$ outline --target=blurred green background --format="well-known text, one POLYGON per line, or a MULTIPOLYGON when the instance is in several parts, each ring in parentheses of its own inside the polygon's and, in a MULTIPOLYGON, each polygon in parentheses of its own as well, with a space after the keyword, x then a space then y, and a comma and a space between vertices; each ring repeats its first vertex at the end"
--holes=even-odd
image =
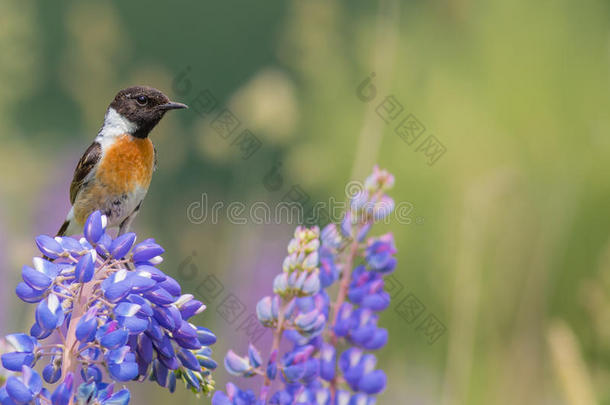
MULTIPOLYGON (((162 268, 183 282, 184 291, 202 291, 201 280, 214 274, 225 289, 196 321, 216 331, 215 358, 220 361, 229 347, 243 353, 249 337, 219 314, 218 307, 226 294, 239 296, 249 314, 259 297, 270 292, 272 275, 279 271, 294 224, 235 225, 222 216, 218 223, 189 221, 186 209, 205 194, 210 202, 277 203, 297 184, 315 201, 342 200, 347 181, 364 178, 376 162, 396 175, 395 201, 412 203, 411 223, 381 225, 375 232, 393 231, 399 251, 396 278, 404 288, 380 322, 390 333, 390 342, 380 353, 380 365, 389 375, 388 387, 378 400, 382 404, 579 404, 610 403, 610 113, 610 3, 602 0, 566 1, 335 1, 329 0, 189 2, 1 0, 0 7, 0 247, 2 333, 28 328, 33 312, 12 294, 21 268, 35 254, 33 236, 56 231, 68 210, 68 188, 74 166, 99 129, 105 108, 119 88, 144 83, 163 90, 177 100, 191 104, 199 92, 207 89, 219 102, 214 112, 201 117, 195 109, 168 115, 151 136, 159 152, 159 167, 135 226, 140 238, 155 237, 167 250, 162 268), (262 142, 259 150, 246 160, 238 146, 214 132, 210 120, 226 107, 262 142), (410 292, 446 326, 446 332, 433 344, 396 310, 410 292), (427 128, 419 141, 410 146, 393 131, 397 123, 411 113, 427 128), (387 125, 376 113, 377 106, 390 94, 403 106, 402 116, 387 125), (447 150, 433 165, 417 144, 431 133, 447 150), (357 87, 373 72, 376 97, 365 103, 357 95, 357 87), (280 165, 281 187, 270 191, 263 182, 274 165, 280 165), (174 82, 187 69, 190 88, 177 87, 174 82)), ((133 404, 206 403, 181 389, 174 396, 149 383, 135 388, 133 404)), ((230 378, 221 366, 215 376, 220 389, 230 378)))

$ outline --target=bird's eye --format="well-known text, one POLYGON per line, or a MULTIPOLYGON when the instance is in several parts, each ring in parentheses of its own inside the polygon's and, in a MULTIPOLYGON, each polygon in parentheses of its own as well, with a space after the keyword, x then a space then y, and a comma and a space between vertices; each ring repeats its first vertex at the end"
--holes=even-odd
POLYGON ((139 104, 143 106, 147 104, 148 102, 148 97, 143 95, 141 95, 137 97, 136 100, 138 103, 139 104))

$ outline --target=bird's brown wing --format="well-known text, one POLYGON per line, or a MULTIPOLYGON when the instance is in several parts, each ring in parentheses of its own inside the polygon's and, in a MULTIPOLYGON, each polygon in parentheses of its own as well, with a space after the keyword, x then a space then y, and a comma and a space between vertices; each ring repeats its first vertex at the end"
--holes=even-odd
POLYGON ((73 205, 79 191, 85 182, 88 175, 101 159, 102 151, 101 145, 97 142, 93 142, 84 153, 79 162, 75 170, 72 182, 70 186, 70 201, 73 205))

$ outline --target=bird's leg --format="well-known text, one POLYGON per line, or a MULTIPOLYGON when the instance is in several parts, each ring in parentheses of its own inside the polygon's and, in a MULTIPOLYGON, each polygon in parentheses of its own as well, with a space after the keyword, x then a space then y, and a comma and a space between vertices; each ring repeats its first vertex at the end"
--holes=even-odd
POLYGON ((126 233, 130 230, 132 224, 140 208, 141 204, 141 202, 132 213, 121 223, 119 227, 119 231, 117 236, 120 236, 126 233))

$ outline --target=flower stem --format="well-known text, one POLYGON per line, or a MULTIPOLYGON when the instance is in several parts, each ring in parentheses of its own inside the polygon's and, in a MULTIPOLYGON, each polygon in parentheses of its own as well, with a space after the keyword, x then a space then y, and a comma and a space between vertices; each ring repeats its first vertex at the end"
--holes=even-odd
MULTIPOLYGON (((336 301, 333 306, 332 322, 330 328, 330 336, 331 344, 336 347, 338 339, 334 331, 340 309, 346 298, 351 280, 353 263, 359 248, 358 241, 354 238, 352 238, 349 252, 347 256, 345 264, 342 270, 340 283, 336 301)), ((336 377, 330 381, 331 403, 334 403, 338 382, 336 377)), ((355 234, 359 233, 357 228, 355 234)))
POLYGON ((351 279, 353 263, 358 250, 358 241, 353 240, 351 244, 349 253, 347 258, 341 275, 341 279, 336 301, 333 305, 333 311, 331 327, 331 344, 336 345, 338 339, 334 332, 334 327, 337 321, 339 311, 346 298, 350 283, 351 283, 351 279))
MULTIPOLYGON (((273 337, 272 346, 269 352, 272 354, 277 351, 279 351, 280 342, 285 328, 285 314, 286 308, 289 303, 288 301, 286 304, 282 298, 282 304, 279 309, 278 314, 278 321, 276 329, 273 332, 273 337)), ((269 387, 272 382, 265 372, 265 378, 264 382, 263 387, 269 387)), ((265 392, 266 390, 262 390, 265 392)))
POLYGON ((78 364, 77 358, 79 351, 77 350, 78 344, 76 337, 76 330, 79 320, 84 316, 88 309, 89 305, 88 298, 94 296, 97 285, 97 281, 102 280, 107 277, 108 269, 105 267, 101 267, 96 272, 94 279, 81 285, 77 294, 75 294, 70 324, 65 336, 64 349, 62 357, 62 381, 69 372, 75 372, 78 364))

